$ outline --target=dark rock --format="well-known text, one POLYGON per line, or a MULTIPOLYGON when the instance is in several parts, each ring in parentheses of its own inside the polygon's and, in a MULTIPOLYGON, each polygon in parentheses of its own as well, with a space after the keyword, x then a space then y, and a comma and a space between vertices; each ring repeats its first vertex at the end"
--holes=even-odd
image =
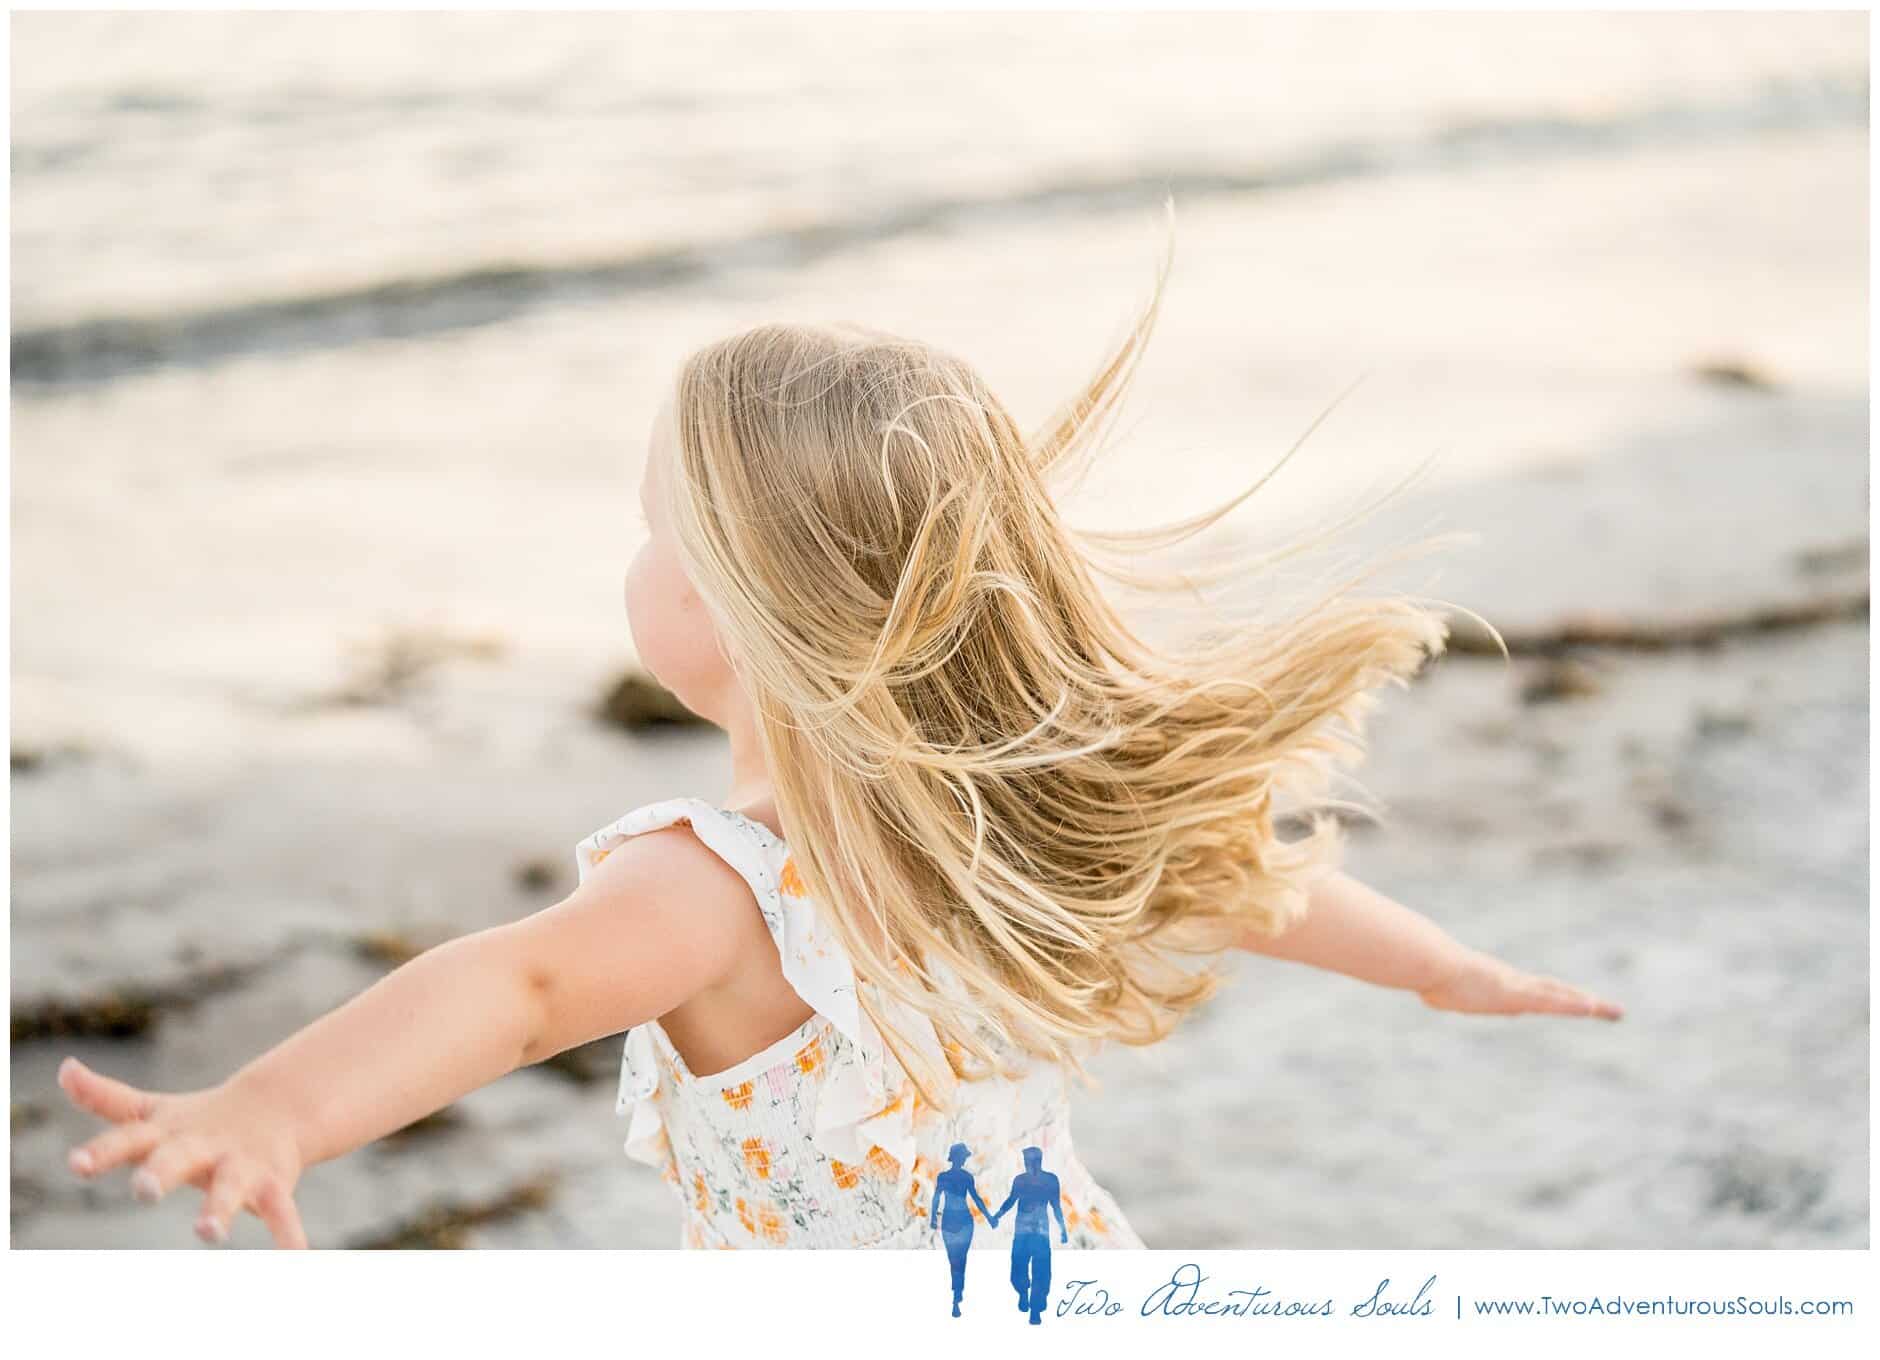
POLYGON ((131 990, 78 999, 46 998, 13 1007, 11 1014, 11 1040, 16 1043, 65 1038, 131 1039, 143 1036, 160 1021, 160 1009, 152 996, 131 990))
POLYGON ((371 642, 350 644, 355 657, 354 677, 315 703, 357 707, 389 704, 404 696, 442 663, 454 659, 496 660, 506 653, 508 642, 497 636, 462 636, 434 630, 394 628, 371 642))
POLYGON ((569 1049, 544 1060, 539 1066, 581 1085, 587 1085, 616 1077, 620 1068, 622 1039, 617 1035, 604 1037, 569 1049))
POLYGON ((216 965, 163 985, 128 983, 94 995, 74 998, 49 996, 14 1004, 11 1014, 11 1038, 14 1043, 70 1038, 132 1039, 147 1035, 169 1011, 187 1008, 206 998, 233 989, 278 960, 268 959, 250 963, 216 965))
POLYGON ((356 1249, 462 1249, 468 1245, 471 1231, 476 1227, 505 1220, 546 1207, 553 1195, 554 1177, 543 1175, 514 1186, 492 1199, 481 1201, 448 1201, 426 1208, 410 1219, 387 1230, 360 1238, 349 1245, 356 1249))
POLYGON ((1590 697, 1602 692, 1603 684, 1596 673, 1585 664, 1569 658, 1559 658, 1547 662, 1524 684, 1520 695, 1522 702, 1529 705, 1590 697))
POLYGON ((380 1140, 384 1143, 397 1144, 414 1140, 421 1140, 462 1127, 468 1122, 455 1105, 444 1107, 409 1124, 380 1140))
POLYGON ((1475 742, 1491 746, 1501 746, 1512 740, 1516 733, 1515 723, 1505 718, 1492 718, 1462 725, 1461 732, 1475 742))
POLYGON ((1669 798, 1662 798, 1652 803, 1650 809, 1655 823, 1661 828, 1674 831, 1683 829, 1689 826, 1693 819, 1693 815, 1687 807, 1669 798))
POLYGON ((10 1222, 16 1224, 29 1215, 43 1207, 50 1200, 50 1194, 44 1183, 34 1178, 14 1173, 10 1178, 10 1222))
POLYGON ((1826 1175, 1820 1168, 1798 1160, 1775 1156, 1750 1148, 1736 1148, 1705 1160, 1704 1165, 1709 1178, 1706 1207, 1713 1211, 1733 1211, 1743 1214, 1791 1220, 1804 1216, 1822 1197, 1826 1189, 1826 1175))
POLYGON ((354 953, 366 961, 396 968, 443 942, 443 937, 433 935, 421 939, 404 930, 386 928, 366 932, 354 937, 351 942, 354 953))
POLYGON ((1702 381, 1712 385, 1741 390, 1768 392, 1779 390, 1780 384, 1765 371, 1745 360, 1725 358, 1720 358, 1694 364, 1692 374, 1702 381))
POLYGON ((13 773, 22 774, 38 773, 56 763, 64 763, 85 759, 93 754, 92 749, 80 742, 65 742, 49 746, 17 745, 10 748, 10 768, 13 773))
POLYGON ((546 891, 556 887, 562 878, 559 864, 544 858, 533 858, 518 865, 516 869, 516 881, 522 889, 533 892, 546 891))
POLYGON ((659 725, 691 726, 704 724, 704 720, 689 710, 658 682, 642 672, 629 671, 618 680, 601 700, 597 713, 601 721, 630 730, 659 725))
POLYGON ((34 1101, 16 1101, 11 1104, 10 1131, 16 1134, 26 1130, 40 1126, 50 1118, 50 1113, 44 1105, 34 1101))
MULTIPOLYGON (((1870 590, 1864 586, 1791 601, 1762 603, 1686 617, 1658 620, 1626 618, 1599 612, 1577 613, 1535 630, 1501 630, 1500 637, 1508 655, 1559 657, 1576 650, 1599 649, 1658 652, 1686 649, 1707 652, 1736 637, 1755 637, 1827 624, 1866 620, 1870 611, 1870 590)), ((1466 656, 1502 656, 1503 649, 1485 631, 1453 628, 1449 653, 1466 656)))
POLYGON ((1748 714, 1704 709, 1700 709, 1696 715, 1695 730, 1699 739, 1742 736, 1753 728, 1753 721, 1748 714))
POLYGON ((1535 863, 1566 861, 1585 868, 1604 868, 1617 861, 1624 853, 1625 847, 1616 843, 1593 841, 1578 841, 1537 847, 1533 853, 1535 863))
POLYGON ((1866 536, 1842 544, 1820 545, 1797 551, 1792 558, 1797 570, 1805 574, 1820 575, 1868 568, 1870 561, 1870 546, 1866 536))

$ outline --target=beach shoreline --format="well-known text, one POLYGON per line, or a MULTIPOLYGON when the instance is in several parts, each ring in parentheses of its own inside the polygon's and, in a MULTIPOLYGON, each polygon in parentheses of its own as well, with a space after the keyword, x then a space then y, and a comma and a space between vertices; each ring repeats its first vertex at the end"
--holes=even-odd
MULTIPOLYGON (((1190 1247, 1865 1246, 1866 648, 1864 618, 1651 653, 1588 647, 1565 658, 1448 655, 1382 702, 1357 779, 1384 807, 1383 823, 1348 828, 1348 868, 1477 945, 1618 997, 1630 1012, 1620 1024, 1444 1017, 1405 997, 1249 957, 1221 997, 1162 1047, 1106 1052, 1074 1118, 1079 1150, 1151 1245, 1190 1247), (1549 668, 1577 667, 1575 684, 1549 687, 1549 668)), ((315 760, 294 750, 197 782, 106 755, 57 759, 14 777, 14 1245, 160 1245, 186 1242, 188 1206, 137 1207, 116 1179, 84 1186, 65 1177, 59 1157, 87 1124, 57 1100, 54 1069, 67 1050, 129 1081, 169 1087, 206 1082, 372 979, 408 948, 544 906, 572 885, 572 843, 630 806, 683 792, 715 798, 727 776, 722 741, 708 730, 609 731, 584 711, 534 719, 536 758, 513 758, 522 741, 459 741, 489 663, 460 662, 415 700, 279 722, 405 724, 429 744, 422 761, 315 760), (33 999, 95 999, 132 983, 164 1004, 143 1038, 18 1039, 33 999)), ((1657 620, 1729 602, 1758 580, 1760 601, 1866 587, 1856 522, 1866 467, 1850 452, 1859 410, 1788 395, 1727 422, 1746 435, 1738 465, 1704 428, 1583 467, 1578 501, 1563 515, 1557 468, 1482 483, 1450 512, 1499 520, 1502 531, 1453 571, 1452 597, 1512 630, 1581 607, 1657 620), (1548 584, 1548 538, 1606 523, 1613 553, 1662 550, 1664 498, 1696 472, 1737 467, 1738 509, 1753 499, 1762 534, 1733 533, 1717 561, 1686 554, 1653 600, 1626 602, 1622 572, 1548 584), (1746 483, 1765 419, 1792 431, 1784 477, 1849 508, 1844 522, 1790 515, 1746 483)), ((567 1069, 525 1069, 462 1101, 448 1120, 309 1173, 302 1208, 315 1241, 370 1243, 456 1205, 461 1245, 669 1246, 679 1221, 667 1187, 622 1159, 611 1104, 615 1053, 606 1044, 567 1069)))

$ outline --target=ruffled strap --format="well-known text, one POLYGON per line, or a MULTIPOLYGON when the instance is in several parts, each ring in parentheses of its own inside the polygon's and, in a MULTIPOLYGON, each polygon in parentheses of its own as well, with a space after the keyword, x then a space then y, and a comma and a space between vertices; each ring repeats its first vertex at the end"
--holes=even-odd
MULTIPOLYGON (((897 1161, 902 1182, 910 1176, 916 1143, 917 1094, 901 1065, 886 1047, 873 1023, 863 1015, 864 1040, 852 1051, 852 1060, 832 1065, 815 1107, 812 1141, 826 1156, 852 1164, 870 1160, 877 1148, 897 1161)), ((901 1013, 896 1030, 943 1064, 944 1060, 930 1020, 920 1014, 896 1007, 901 1013)))
POLYGON ((582 880, 609 852, 630 837, 688 821, 698 839, 740 873, 750 887, 779 952, 783 974, 798 994, 853 1042, 863 1043, 865 1034, 855 992, 855 978, 847 956, 798 884, 783 881, 794 874, 784 842, 752 819, 695 797, 681 797, 645 805, 583 840, 577 848, 577 871, 582 880))
POLYGON ((658 1060, 651 1030, 642 1024, 629 1030, 626 1036, 616 1103, 616 1114, 633 1111, 624 1146, 629 1158, 651 1165, 663 1165, 669 1149, 658 1101, 658 1060))
MULTIPOLYGON (((879 1150, 897 1161, 903 1182, 910 1177, 915 1145, 915 1096, 906 1074, 858 1003, 855 975, 848 953, 796 874, 787 844, 759 822, 696 797, 679 797, 642 806, 583 840, 576 849, 577 871, 581 880, 625 839, 685 821, 697 837, 747 880, 778 951, 783 975, 800 997, 850 1041, 844 1058, 832 1062, 820 1084, 813 1119, 812 1141, 827 1156, 847 1162, 866 1162, 879 1150)), ((633 1111, 626 1152, 637 1159, 660 1165, 666 1156, 659 1102, 659 1069, 656 1045, 649 1026, 641 1024, 626 1034, 616 1112, 633 1111)), ((896 1030, 945 1072, 944 1056, 931 1022, 921 1013, 883 998, 896 1030)))

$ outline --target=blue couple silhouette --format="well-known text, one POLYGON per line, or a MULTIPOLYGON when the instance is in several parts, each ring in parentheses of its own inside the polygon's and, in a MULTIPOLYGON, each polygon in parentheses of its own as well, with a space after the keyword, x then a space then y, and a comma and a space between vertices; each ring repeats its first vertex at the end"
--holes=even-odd
POLYGON ((971 1207, 975 1203, 994 1229, 1002 1216, 1016 1205, 1017 1215, 1011 1257, 1011 1283, 1017 1292, 1019 1310, 1029 1312, 1031 1324, 1040 1324, 1050 1285, 1049 1213, 1056 1214, 1063 1244, 1069 1243, 1057 1176, 1042 1169, 1042 1150, 1028 1146, 1022 1153, 1025 1170, 1014 1179, 1009 1195, 998 1211, 988 1211, 965 1164, 971 1152, 964 1143, 955 1143, 949 1152, 950 1167, 936 1178, 929 1228, 939 1226, 949 1259, 953 1294, 952 1316, 959 1317, 967 1257, 975 1227, 971 1207))

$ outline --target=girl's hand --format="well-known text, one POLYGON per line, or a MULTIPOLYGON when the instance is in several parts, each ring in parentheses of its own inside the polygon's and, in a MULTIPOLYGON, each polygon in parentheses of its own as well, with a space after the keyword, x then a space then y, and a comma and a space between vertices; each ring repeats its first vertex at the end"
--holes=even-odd
POLYGON ((1481 951, 1472 950, 1441 981, 1417 993, 1425 1003, 1435 1009, 1478 1014, 1508 1015, 1535 1013, 1570 1015, 1617 1020, 1623 1016, 1623 1007, 1554 978, 1526 973, 1481 951))
POLYGON ((139 1200, 152 1204, 184 1183, 205 1191, 205 1203, 195 1225, 198 1238, 215 1245, 226 1241, 235 1216, 246 1208, 266 1223, 278 1247, 305 1248, 308 1243, 291 1194, 303 1167, 295 1139, 271 1109, 227 1086, 180 1094, 149 1093, 91 1071, 74 1058, 67 1058, 59 1070, 60 1087, 74 1104, 114 1125, 68 1154, 71 1172, 88 1180, 123 1164, 136 1163, 130 1189, 139 1200))

